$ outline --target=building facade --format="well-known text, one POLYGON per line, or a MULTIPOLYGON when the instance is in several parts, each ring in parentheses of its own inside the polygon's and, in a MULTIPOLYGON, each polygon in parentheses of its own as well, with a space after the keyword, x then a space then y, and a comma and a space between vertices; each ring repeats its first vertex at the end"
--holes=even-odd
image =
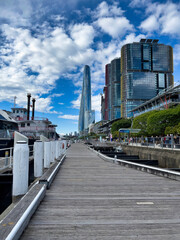
POLYGON ((121 49, 121 58, 118 58, 111 61, 111 63, 107 64, 105 68, 105 83, 104 92, 102 97, 101 110, 102 120, 108 120, 110 121, 122 117, 126 118, 134 116, 133 115, 132 109, 155 97, 161 91, 168 88, 174 84, 173 73, 173 50, 171 46, 166 45, 158 43, 158 40, 146 39, 141 39, 140 42, 136 42, 124 45, 121 49))
POLYGON ((141 41, 137 43, 133 43, 124 45, 121 50, 121 117, 132 117, 132 114, 131 110, 135 108, 139 105, 148 100, 154 97, 161 91, 166 88, 173 85, 173 50, 171 46, 166 45, 162 44, 158 44, 158 40, 146 39, 141 39, 141 41))
POLYGON ((136 108, 132 110, 134 118, 144 113, 154 110, 160 110, 167 109, 173 106, 180 105, 180 85, 177 85, 173 87, 170 87, 162 91, 155 97, 136 107, 136 108))
POLYGON ((120 65, 120 58, 116 58, 111 61, 111 63, 107 64, 105 67, 105 84, 106 84, 104 88, 103 95, 101 101, 101 106, 102 110, 101 113, 103 118, 101 119, 106 120, 112 120, 120 117, 121 113, 120 109, 121 107, 121 90, 120 92, 121 87, 121 83, 120 78, 121 80, 120 65))
POLYGON ((83 82, 81 98, 80 106, 79 119, 79 131, 80 135, 82 135, 88 132, 88 128, 90 124, 95 122, 95 111, 93 110, 91 110, 91 84, 90 67, 87 65, 85 65, 84 69, 83 78, 83 82))

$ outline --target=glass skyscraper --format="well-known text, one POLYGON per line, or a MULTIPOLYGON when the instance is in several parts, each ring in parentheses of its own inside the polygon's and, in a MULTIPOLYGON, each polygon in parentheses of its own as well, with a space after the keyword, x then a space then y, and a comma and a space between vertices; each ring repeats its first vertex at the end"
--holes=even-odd
POLYGON ((129 112, 134 108, 146 101, 154 97, 162 90, 168 87, 173 84, 173 50, 171 46, 166 45, 162 44, 158 44, 158 40, 146 39, 141 39, 141 41, 137 43, 133 43, 124 45, 121 50, 121 117, 131 117, 133 113, 129 112))
POLYGON ((95 122, 95 111, 91 110, 91 84, 90 67, 87 65, 86 64, 84 68, 83 81, 82 92, 80 105, 79 120, 79 131, 80 135, 87 133, 88 128, 90 124, 95 122))
POLYGON ((156 96, 159 92, 168 87, 174 85, 173 74, 173 50, 171 46, 166 45, 158 43, 158 40, 146 39, 141 39, 141 41, 128 44, 124 45, 121 49, 121 58, 118 58, 111 61, 111 63, 107 64, 105 68, 105 82, 104 93, 102 97, 102 120, 111 120, 116 119, 122 117, 130 117, 134 115, 130 111, 139 105, 152 98, 156 96))
POLYGON ((104 117, 104 120, 112 120, 118 118, 120 118, 121 114, 120 108, 121 106, 121 95, 120 97, 121 91, 120 92, 121 87, 121 83, 120 78, 121 80, 120 65, 120 58, 115 58, 110 63, 106 65, 105 70, 106 85, 104 89, 104 98, 102 98, 102 102, 104 99, 104 113, 102 113, 104 117))

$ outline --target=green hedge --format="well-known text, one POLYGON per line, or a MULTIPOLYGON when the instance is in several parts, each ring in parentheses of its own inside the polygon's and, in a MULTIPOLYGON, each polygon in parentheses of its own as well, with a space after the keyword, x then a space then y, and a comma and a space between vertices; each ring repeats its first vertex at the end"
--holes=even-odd
POLYGON ((141 115, 137 117, 133 120, 133 128, 138 128, 142 131, 138 134, 141 135, 147 136, 154 135, 158 135, 158 136, 172 133, 176 134, 175 133, 179 134, 179 130, 180 126, 179 127, 180 121, 180 106, 176 106, 178 107, 163 110, 155 111, 151 111, 141 115))

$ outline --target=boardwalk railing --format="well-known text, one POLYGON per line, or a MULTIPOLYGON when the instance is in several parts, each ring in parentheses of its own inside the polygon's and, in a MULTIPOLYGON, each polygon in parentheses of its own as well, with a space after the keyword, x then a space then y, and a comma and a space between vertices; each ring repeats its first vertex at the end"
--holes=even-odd
POLYGON ((4 156, 2 157, 0 157, 0 171, 5 169, 10 168, 12 167, 13 153, 13 147, 9 148, 6 148, 0 149, 0 156, 4 156))
POLYGON ((62 141, 49 141, 47 142, 37 141, 32 145, 28 145, 26 141, 18 141, 14 148, 8 148, 0 149, 0 156, 5 156, 0 158, 0 172, 2 173, 9 170, 13 172, 13 197, 20 196, 24 194, 28 191, 29 165, 29 161, 34 160, 34 178, 41 177, 45 171, 49 168, 52 163, 62 155, 65 155, 66 149, 70 143, 66 141, 62 141), (26 183, 26 187, 24 190, 20 189, 24 187, 22 183, 26 183))
POLYGON ((137 137, 125 138, 125 139, 120 141, 122 145, 123 144, 127 144, 135 146, 143 146, 157 148, 167 148, 176 149, 180 149, 180 138, 179 136, 175 136, 171 135, 172 136, 160 137, 137 137))
POLYGON ((24 173, 29 171, 27 171, 29 152, 30 152, 26 142, 21 141, 15 145, 14 151, 13 172, 13 189, 14 205, 12 210, 7 212, 5 216, 0 222, 1 229, 0 230, 0 236, 1 240, 18 240, 23 231, 27 225, 30 219, 38 206, 44 197, 46 193, 46 191, 50 186, 52 182, 64 161, 66 157, 66 149, 70 146, 70 142, 63 140, 65 141, 57 141, 45 142, 37 141, 42 145, 43 143, 43 155, 39 156, 36 151, 40 151, 40 147, 36 148, 34 145, 34 166, 43 166, 43 174, 37 178, 35 182, 28 189, 27 181, 27 177, 24 173), (50 165, 49 168, 44 168, 44 164, 45 155, 47 152, 45 147, 46 145, 50 147, 48 153, 50 165), (42 162, 43 164, 36 164, 36 160, 39 161, 43 160, 42 162), (37 154, 39 157, 37 159, 37 154), (11 222, 13 224, 8 224, 11 222), (15 179, 16 185, 14 182, 15 179), (20 169, 18 168, 23 167, 20 169), (14 170, 17 169, 18 171, 14 170), (16 157, 19 156, 19 158, 16 157))
MULTIPOLYGON (((0 172, 7 169, 11 170, 13 167, 13 157, 14 147, 10 147, 12 148, 6 148, 0 149, 0 172)), ((33 159, 34 157, 34 145, 29 145, 29 160, 33 159)))

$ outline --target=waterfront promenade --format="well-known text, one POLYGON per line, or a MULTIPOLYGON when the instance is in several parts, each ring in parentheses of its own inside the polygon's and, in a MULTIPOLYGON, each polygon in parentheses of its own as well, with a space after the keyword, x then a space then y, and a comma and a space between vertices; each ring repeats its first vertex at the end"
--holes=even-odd
POLYGON ((98 157, 94 152, 89 150, 86 146, 79 143, 75 143, 67 151, 67 157, 55 179, 50 189, 46 192, 46 196, 35 213, 21 238, 22 240, 39 239, 47 240, 52 239, 71 240, 76 239, 80 240, 84 239, 91 240, 110 240, 129 240, 133 239, 148 240, 163 240, 180 240, 180 182, 146 173, 107 162, 98 157))

